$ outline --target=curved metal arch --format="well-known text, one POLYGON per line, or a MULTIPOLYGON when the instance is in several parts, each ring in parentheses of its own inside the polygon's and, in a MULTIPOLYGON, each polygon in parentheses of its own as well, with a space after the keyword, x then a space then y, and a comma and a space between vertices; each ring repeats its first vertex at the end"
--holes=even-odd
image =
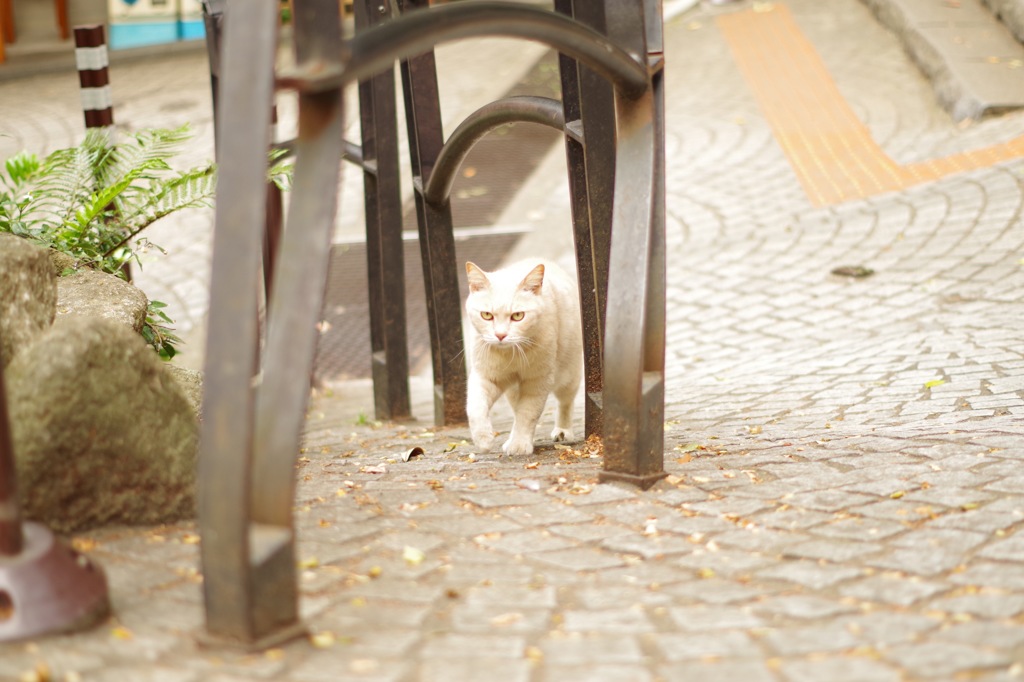
POLYGON ((409 58, 428 51, 440 43, 471 37, 502 37, 521 38, 541 42, 585 64, 614 84, 617 90, 632 98, 641 96, 648 88, 648 72, 645 64, 603 35, 569 17, 546 10, 516 3, 484 1, 446 5, 409 13, 357 34, 344 45, 342 59, 345 68, 331 71, 324 63, 304 64, 278 78, 278 85, 303 90, 331 89, 365 79, 391 67, 395 61, 409 58))
POLYGON ((444 205, 448 200, 458 170, 473 146, 489 132, 505 124, 519 122, 538 123, 560 131, 564 130, 564 116, 561 102, 550 98, 531 96, 516 96, 502 99, 486 104, 468 116, 453 132, 440 151, 423 191, 424 199, 434 205, 444 205))

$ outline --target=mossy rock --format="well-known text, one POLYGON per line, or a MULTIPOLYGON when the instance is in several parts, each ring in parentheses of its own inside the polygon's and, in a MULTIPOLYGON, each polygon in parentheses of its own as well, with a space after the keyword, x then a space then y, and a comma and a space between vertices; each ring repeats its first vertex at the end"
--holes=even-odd
POLYGON ((130 327, 105 319, 71 316, 58 318, 49 330, 11 360, 6 377, 20 496, 25 517, 47 523, 53 530, 66 533, 111 524, 152 524, 176 521, 194 515, 198 422, 190 403, 151 348, 130 327))

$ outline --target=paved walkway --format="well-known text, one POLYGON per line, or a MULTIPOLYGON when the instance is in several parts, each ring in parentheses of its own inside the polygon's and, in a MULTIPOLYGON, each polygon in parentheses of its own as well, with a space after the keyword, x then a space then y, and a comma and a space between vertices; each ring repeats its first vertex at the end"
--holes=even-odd
MULTIPOLYGON (((92 632, 0 648, 0 678, 13 679, 44 664, 52 679, 196 682, 386 680, 636 681, 705 679, 742 682, 1009 681, 1024 675, 1024 478, 1024 336, 1021 161, 1008 158, 891 191, 822 201, 809 192, 730 51, 726 12, 788 12, 846 104, 884 154, 903 167, 1003 144, 1020 134, 1024 116, 1013 114, 963 127, 954 125, 896 40, 856 0, 792 0, 695 9, 667 24, 669 305, 666 481, 647 493, 595 482, 600 461, 590 450, 544 448, 528 459, 474 453, 464 429, 434 430, 427 420, 403 426, 366 424, 371 401, 366 383, 352 383, 314 397, 300 466, 297 511, 304 614, 313 636, 264 653, 248 655, 199 649, 192 636, 203 624, 194 526, 96 531, 74 541, 103 564, 110 577, 116 616, 92 632), (413 444, 427 451, 406 463, 399 455, 413 444)), ((429 390, 416 379, 417 414, 429 420, 429 390)), ((0 107, 15 106, 0 88, 0 107)), ((547 207, 562 205, 549 190, 547 207)))

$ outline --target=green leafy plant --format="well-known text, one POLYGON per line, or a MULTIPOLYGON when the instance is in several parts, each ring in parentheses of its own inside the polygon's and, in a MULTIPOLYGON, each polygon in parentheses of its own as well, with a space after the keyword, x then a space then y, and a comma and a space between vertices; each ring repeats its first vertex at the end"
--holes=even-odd
POLYGON ((147 343, 154 347, 162 359, 169 360, 173 358, 177 352, 176 346, 181 342, 180 338, 173 333, 173 327, 168 326, 174 322, 163 310, 167 304, 163 302, 154 300, 149 302, 144 325, 142 329, 142 334, 147 343))
POLYGON ((185 208, 208 206, 215 189, 214 167, 209 165, 182 172, 173 170, 167 162, 190 136, 187 126, 176 129, 152 129, 125 136, 126 141, 114 144, 104 129, 90 129, 81 145, 53 152, 41 161, 31 152, 23 152, 5 161, 5 174, 0 174, 0 231, 13 232, 65 253, 98 270, 123 276, 123 264, 137 258, 129 242, 152 223, 169 214, 185 208))
MULTIPOLYGON (((53 152, 42 160, 31 152, 22 152, 6 160, 0 173, 0 232, 10 232, 65 254, 82 264, 126 279, 125 264, 138 259, 132 243, 144 229, 166 215, 188 208, 209 206, 215 190, 215 171, 212 164, 181 172, 173 169, 168 162, 191 136, 187 126, 175 129, 149 129, 133 134, 122 133, 123 142, 113 143, 106 129, 90 129, 81 145, 53 152)), ((167 325, 171 323, 160 302, 151 302, 142 335, 165 358, 172 357, 178 339, 167 325)), ((282 184, 288 176, 287 167, 277 172, 282 184)))

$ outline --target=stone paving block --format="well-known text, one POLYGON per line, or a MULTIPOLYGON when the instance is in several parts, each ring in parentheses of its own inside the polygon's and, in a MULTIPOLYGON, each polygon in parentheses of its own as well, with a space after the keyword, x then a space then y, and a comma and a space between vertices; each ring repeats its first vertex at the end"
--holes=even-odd
POLYGON ((570 492, 556 492, 553 496, 563 499, 567 503, 577 507, 615 502, 622 502, 636 499, 638 496, 636 491, 613 485, 593 486, 587 488, 584 494, 574 494, 570 492))
POLYGON ((485 634, 504 633, 515 635, 524 635, 529 633, 546 631, 550 625, 551 609, 545 608, 527 608, 488 604, 472 604, 460 603, 453 607, 451 614, 452 624, 456 632, 485 634))
POLYGON ((473 606, 501 606, 512 607, 521 606, 529 608, 554 608, 556 604, 555 587, 541 585, 525 587, 521 586, 497 586, 493 585, 471 587, 464 595, 466 604, 473 606))
POLYGON ((670 680, 711 679, 723 682, 777 682, 777 677, 763 662, 754 660, 727 660, 721 661, 710 660, 706 661, 690 661, 661 666, 657 669, 664 678, 670 680))
POLYGON ((607 611, 621 609, 662 606, 672 602, 672 596, 662 589, 662 583, 645 580, 635 572, 621 576, 603 574, 594 587, 581 587, 572 591, 573 605, 581 608, 607 611))
POLYGON ((546 530, 534 529, 506 533, 488 534, 479 537, 479 545, 497 551, 517 555, 531 555, 541 552, 569 549, 577 545, 576 543, 553 534, 546 530))
POLYGON ((907 578, 899 574, 884 574, 867 577, 840 586, 838 591, 841 595, 864 602, 876 602, 898 606, 907 607, 950 590, 950 586, 939 582, 922 580, 917 578, 907 578))
POLYGON ((976 587, 986 587, 1003 589, 1013 591, 1024 591, 1024 576, 1016 570, 1016 564, 1010 564, 1003 562, 992 562, 981 559, 974 559, 962 570, 955 572, 948 577, 949 581, 955 584, 976 587))
POLYGON ((1020 562, 1024 561, 1024 535, 1018 534, 1014 534, 1007 538, 997 540, 978 551, 978 555, 983 557, 1008 561, 1020 562))
POLYGON ((591 664, 584 668, 577 666, 545 665, 544 669, 547 679, 558 680, 562 682, 652 682, 656 679, 651 672, 633 665, 599 664, 591 664))
POLYGON ((591 662, 642 665, 646 656, 636 637, 613 634, 569 632, 556 631, 538 642, 538 647, 542 653, 545 663, 560 665, 584 666, 591 662))
POLYGON ((1010 622, 980 622, 976 621, 958 624, 948 628, 944 628, 935 635, 937 640, 956 642, 963 644, 974 644, 983 643, 988 646, 1006 650, 1012 650, 1024 643, 1024 629, 1010 622))
POLYGON ((126 665, 122 666, 113 666, 89 675, 88 680, 99 682, 120 682, 124 680, 131 680, 141 682, 198 682, 202 679, 198 672, 171 668, 136 665, 126 665))
POLYGON ((969 509, 962 512, 953 511, 929 522, 929 528, 952 528, 979 532, 990 535, 1005 534, 1006 530, 1021 520, 1019 515, 1009 512, 987 511, 981 514, 976 514, 977 509, 969 509))
POLYGON ((763 620, 746 607, 697 605, 671 608, 669 614, 677 627, 686 632, 696 632, 730 630, 748 630, 761 627, 765 624, 763 620))
POLYGON ((83 677, 97 671, 101 671, 108 663, 99 652, 80 651, 69 647, 57 638, 38 646, 6 644, 2 647, 3 654, 0 658, 0 679, 19 681, 33 674, 42 666, 54 679, 73 678, 76 674, 83 677))
POLYGON ((418 521, 417 526, 423 529, 470 539, 479 535, 484 535, 492 533, 504 533, 519 530, 521 526, 501 516, 475 515, 462 514, 446 515, 418 521))
POLYGON ((840 517, 813 527, 810 532, 818 536, 836 539, 847 539, 861 541, 876 541, 889 539, 893 536, 907 531, 907 526, 899 522, 859 517, 840 517))
POLYGON ((911 549, 894 549, 882 554, 878 554, 864 559, 868 565, 884 569, 900 571, 910 574, 926 577, 933 577, 958 567, 968 558, 966 553, 956 549, 918 547, 911 549))
POLYGON ((819 590, 857 577, 863 574, 862 570, 854 567, 833 564, 819 561, 799 560, 780 561, 755 573, 760 579, 784 580, 814 590, 819 590))
POLYGON ((839 656, 816 660, 784 662, 780 669, 785 682, 820 682, 825 679, 831 682, 901 682, 902 677, 898 670, 881 662, 868 659, 848 656, 839 656))
POLYGON ((650 636, 664 659, 670 663, 679 661, 707 659, 759 659, 762 655, 761 648, 751 636, 744 632, 732 631, 717 633, 658 634, 650 636))
POLYGON ((594 520, 594 515, 591 509, 582 509, 565 505, 552 506, 548 505, 541 506, 533 505, 531 506, 504 508, 499 510, 502 516, 523 526, 530 526, 535 525, 540 526, 561 523, 577 523, 590 522, 594 520))
POLYGON ((566 610, 561 613, 563 620, 561 624, 562 628, 568 632, 595 633, 610 633, 626 635, 636 635, 651 632, 655 629, 643 607, 629 607, 612 609, 566 610))
POLYGON ((932 602, 932 606, 939 610, 959 614, 969 614, 975 617, 991 620, 1004 620, 1016 617, 1024 610, 1024 595, 1001 593, 993 591, 981 594, 973 594, 937 599, 932 602))
POLYGON ((633 533, 629 535, 618 535, 604 540, 599 544, 603 548, 621 554, 635 554, 646 560, 658 559, 663 557, 690 553, 694 551, 694 545, 685 539, 667 534, 643 535, 633 533))
POLYGON ((958 550, 965 553, 983 543, 988 539, 984 534, 961 530, 954 530, 926 527, 914 533, 909 533, 891 540, 891 544, 896 547, 919 548, 943 548, 953 550, 958 550))
POLYGON ((762 526, 784 530, 795 531, 817 526, 834 519, 834 515, 823 512, 792 507, 788 505, 780 505, 773 510, 764 512, 751 517, 752 521, 762 526))
POLYGON ((777 617, 810 620, 835 616, 856 611, 856 607, 850 604, 820 597, 815 595, 780 595, 761 600, 753 605, 754 612, 765 617, 767 620, 773 617, 777 617))
POLYGON ((539 493, 522 490, 495 490, 487 492, 471 492, 462 494, 461 498, 481 508, 488 509, 503 507, 513 507, 535 505, 544 502, 543 496, 539 493))
POLYGON ((736 581, 712 577, 673 584, 662 587, 663 591, 677 598, 677 603, 700 603, 712 605, 735 604, 740 604, 753 601, 761 597, 782 591, 785 587, 781 582, 776 585, 760 581, 757 587, 736 581))
POLYGON ((594 524, 564 524, 549 526, 548 530, 554 534, 584 543, 618 537, 631 536, 635 534, 634 530, 610 523, 594 524))
POLYGON ((488 562, 473 560, 457 560, 441 574, 447 585, 471 585, 481 582, 506 583, 530 583, 538 572, 535 567, 521 563, 510 562, 504 555, 495 554, 488 562))
POLYGON ((809 625, 786 626, 766 630, 760 638, 776 655, 786 657, 818 656, 855 649, 863 644, 863 640, 855 635, 841 623, 833 621, 809 625))
POLYGON ((445 594, 445 590, 443 586, 435 584, 429 584, 424 581, 417 581, 397 579, 391 576, 382 575, 376 578, 361 577, 346 585, 344 597, 362 597, 366 599, 385 599, 400 596, 403 602, 419 604, 432 604, 445 594))
POLYGON ((885 650, 884 655, 885 659, 899 665, 913 669, 919 676, 936 678, 967 670, 1003 667, 1009 666, 1013 659, 1008 653, 996 651, 979 642, 974 646, 949 642, 928 643, 896 645, 885 650))
POLYGON ((752 516, 773 506, 770 502, 754 499, 744 499, 740 500, 715 500, 704 502, 687 503, 682 508, 710 516, 718 516, 724 518, 735 518, 752 516))
POLYGON ((367 598, 359 597, 341 603, 326 610, 317 617, 317 622, 320 627, 343 633, 357 633, 368 626, 403 629, 414 629, 421 626, 431 611, 430 606, 422 603, 402 601, 400 592, 387 598, 367 598))
POLYGON ((759 569, 774 562, 774 558, 756 553, 725 549, 721 550, 695 552, 673 561, 676 565, 690 569, 700 576, 716 575, 731 578, 742 578, 759 569))
POLYGON ((862 542, 827 540, 813 540, 787 547, 784 554, 786 558, 822 560, 840 564, 878 554, 883 551, 884 547, 876 542, 862 542))
POLYGON ((715 541, 718 545, 730 548, 764 553, 770 555, 782 552, 785 547, 797 543, 802 542, 805 538, 793 533, 764 528, 752 523, 740 529, 718 534, 715 537, 715 541))
POLYGON ((297 667, 289 676, 297 682, 328 682, 334 680, 341 682, 369 681, 378 682, 397 682, 407 675, 411 666, 409 662, 384 660, 347 655, 343 655, 331 660, 324 656, 318 656, 315 662, 311 660, 297 667))
POLYGON ((524 659, 527 644, 524 637, 501 635, 447 633, 425 639, 420 654, 420 658, 446 660, 470 658, 483 655, 498 662, 504 659, 524 659))
POLYGON ((1024 493, 1024 475, 1016 475, 1003 477, 1003 479, 989 484, 985 486, 985 490, 1020 494, 1024 493))

